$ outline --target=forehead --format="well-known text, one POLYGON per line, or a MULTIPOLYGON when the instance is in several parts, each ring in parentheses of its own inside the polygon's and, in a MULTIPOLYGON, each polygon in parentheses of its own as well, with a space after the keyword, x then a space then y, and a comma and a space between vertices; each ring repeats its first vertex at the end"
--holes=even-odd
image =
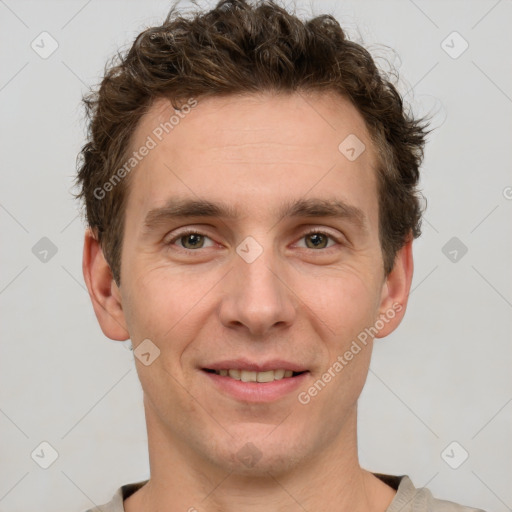
POLYGON ((191 99, 181 113, 176 113, 169 100, 162 98, 156 100, 141 119, 132 139, 132 148, 136 150, 151 141, 152 148, 138 164, 131 177, 129 204, 139 211, 147 211, 152 207, 165 204, 170 196, 216 199, 228 199, 242 206, 265 209, 269 203, 285 196, 303 197, 310 190, 325 196, 336 190, 348 192, 351 187, 360 193, 374 192, 376 160, 373 147, 363 118, 352 103, 337 93, 251 94, 191 99), (353 149, 361 154, 353 160, 347 150, 353 149))
POLYGON ((356 135, 361 141, 370 142, 367 127, 360 113, 348 99, 331 91, 325 92, 312 92, 280 93, 259 93, 209 97, 196 99, 191 98, 184 103, 185 107, 182 112, 176 112, 167 98, 157 98, 140 121, 134 134, 134 139, 140 140, 151 133, 160 142, 172 134, 176 144, 184 144, 187 149, 189 142, 197 146, 198 137, 201 136, 201 150, 206 150, 214 146, 230 144, 235 138, 237 143, 255 144, 273 141, 281 144, 298 142, 307 146, 320 149, 329 145, 332 150, 333 143, 342 140, 349 135, 356 135), (196 131, 198 136, 191 139, 188 132, 185 137, 180 137, 184 124, 190 130, 196 131))

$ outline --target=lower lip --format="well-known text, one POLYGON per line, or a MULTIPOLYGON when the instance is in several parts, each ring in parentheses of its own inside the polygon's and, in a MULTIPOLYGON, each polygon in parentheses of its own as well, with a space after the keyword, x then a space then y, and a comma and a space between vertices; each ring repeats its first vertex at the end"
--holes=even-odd
POLYGON ((264 383, 240 381, 227 376, 223 376, 202 370, 205 375, 211 379, 218 389, 238 400, 256 403, 259 402, 269 402, 277 400, 297 390, 305 381, 310 372, 305 372, 294 377, 285 378, 264 383))

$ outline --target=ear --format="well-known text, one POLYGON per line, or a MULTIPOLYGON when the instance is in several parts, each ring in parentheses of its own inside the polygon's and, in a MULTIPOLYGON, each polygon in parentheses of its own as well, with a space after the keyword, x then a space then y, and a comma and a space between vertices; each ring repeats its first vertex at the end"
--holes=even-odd
POLYGON ((84 277, 89 293, 97 319, 104 334, 112 340, 123 341, 127 340, 130 336, 127 329, 121 302, 121 294, 115 282, 109 265, 104 257, 102 249, 96 237, 89 227, 85 233, 82 268, 84 277))
POLYGON ((413 261, 412 248, 413 238, 411 235, 407 242, 397 253, 395 260, 393 269, 387 277, 383 286, 379 310, 379 317, 375 320, 381 319, 384 326, 376 335, 377 338, 382 338, 388 335, 396 329, 402 320, 406 310, 413 274, 413 261))

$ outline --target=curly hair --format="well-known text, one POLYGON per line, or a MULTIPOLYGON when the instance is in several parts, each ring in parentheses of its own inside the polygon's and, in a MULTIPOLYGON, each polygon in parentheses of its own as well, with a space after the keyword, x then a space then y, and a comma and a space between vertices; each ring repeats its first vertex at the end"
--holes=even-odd
POLYGON ((116 283, 120 285, 122 244, 126 201, 130 183, 129 176, 100 196, 97 192, 129 157, 131 139, 139 121, 155 99, 167 97, 178 111, 187 99, 245 93, 274 92, 288 93, 318 91, 335 92, 350 100, 364 119, 378 157, 379 233, 385 276, 392 270, 397 251, 411 238, 420 236, 422 209, 418 188, 419 174, 428 123, 407 113, 400 96, 395 87, 377 67, 369 52, 362 46, 349 40, 335 18, 327 14, 303 21, 271 0, 251 4, 246 0, 221 0, 209 12, 179 13, 174 5, 162 25, 148 28, 139 34, 129 50, 116 56, 105 72, 99 88, 83 97, 89 126, 87 140, 78 157, 78 173, 76 179, 79 189, 75 197, 84 201, 87 222, 97 237, 116 283))

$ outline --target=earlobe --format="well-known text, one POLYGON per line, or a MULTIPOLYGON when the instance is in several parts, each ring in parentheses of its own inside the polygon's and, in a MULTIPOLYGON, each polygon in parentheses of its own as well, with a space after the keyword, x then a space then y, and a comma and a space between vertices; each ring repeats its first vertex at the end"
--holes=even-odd
POLYGON ((413 275, 413 262, 412 247, 413 239, 411 236, 404 246, 397 252, 393 269, 387 277, 383 286, 379 311, 379 317, 384 325, 375 337, 380 338, 387 336, 397 328, 401 321, 405 313, 413 275))
POLYGON ((123 341, 127 340, 130 336, 127 329, 119 291, 114 281, 110 267, 104 257, 102 249, 96 237, 89 227, 85 233, 83 255, 83 262, 82 266, 84 278, 86 283, 96 316, 103 332, 107 337, 113 340, 123 341))

